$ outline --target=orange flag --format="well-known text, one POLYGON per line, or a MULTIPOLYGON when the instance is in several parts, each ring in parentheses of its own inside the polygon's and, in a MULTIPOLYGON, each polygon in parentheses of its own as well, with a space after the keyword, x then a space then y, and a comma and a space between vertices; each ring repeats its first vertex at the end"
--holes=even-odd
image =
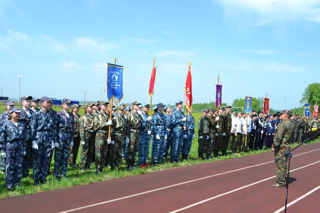
POLYGON ((191 61, 189 64, 189 67, 186 81, 185 92, 186 93, 185 104, 188 110, 192 107, 192 100, 193 102, 192 93, 192 78, 191 65, 191 61))

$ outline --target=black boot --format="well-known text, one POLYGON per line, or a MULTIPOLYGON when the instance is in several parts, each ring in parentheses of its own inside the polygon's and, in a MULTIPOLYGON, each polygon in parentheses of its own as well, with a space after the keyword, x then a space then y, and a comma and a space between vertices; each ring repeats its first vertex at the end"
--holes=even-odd
POLYGON ((129 161, 128 159, 128 171, 132 171, 133 170, 133 166, 132 161, 129 161))
POLYGON ((216 157, 220 156, 219 155, 218 152, 215 152, 214 155, 216 157))
POLYGON ((189 154, 185 155, 185 158, 188 162, 188 155, 189 154))
POLYGON ((203 160, 205 160, 203 153, 200 153, 200 158, 203 160))

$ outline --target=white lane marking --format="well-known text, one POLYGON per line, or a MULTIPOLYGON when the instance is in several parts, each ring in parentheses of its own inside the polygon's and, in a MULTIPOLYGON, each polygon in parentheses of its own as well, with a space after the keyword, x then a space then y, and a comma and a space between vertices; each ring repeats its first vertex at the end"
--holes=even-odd
MULTIPOLYGON (((273 178, 277 176, 274 176, 267 178, 244 186, 243 186, 233 190, 229 191, 225 193, 221 194, 215 196, 198 202, 187 206, 179 209, 177 210, 172 211, 169 213, 174 213, 182 211, 193 207, 204 203, 218 198, 232 193, 249 187, 255 185, 273 178)), ((315 162, 302 167, 292 170, 290 171, 292 172, 308 167, 318 163, 320 163, 320 161, 317 161, 315 162)))
MULTIPOLYGON (((320 189, 320 185, 317 187, 305 194, 295 200, 288 204, 287 203, 287 208, 292 205, 305 198, 306 197, 319 189, 320 189)), ((283 207, 278 210, 273 213, 278 213, 282 212, 285 208, 286 207, 283 207)))
MULTIPOLYGON (((139 196, 142 195, 158 191, 170 188, 177 186, 183 185, 189 183, 198 181, 214 177, 235 172, 252 168, 260 166, 271 163, 275 162, 273 161, 269 161, 267 162, 237 169, 226 172, 221 173, 204 177, 184 182, 171 185, 143 192, 118 198, 93 204, 64 211, 59 212, 61 213, 65 213, 72 212, 88 208, 106 204, 108 203, 115 202, 121 200, 139 196)), ((294 157, 295 157, 307 154, 312 152, 319 151, 320 149, 317 149, 295 155, 294 157)))

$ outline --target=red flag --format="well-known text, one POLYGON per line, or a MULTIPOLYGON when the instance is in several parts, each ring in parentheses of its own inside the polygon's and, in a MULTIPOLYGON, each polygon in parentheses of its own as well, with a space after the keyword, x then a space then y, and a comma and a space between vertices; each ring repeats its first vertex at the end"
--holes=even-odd
POLYGON ((314 108, 314 113, 313 117, 316 118, 318 118, 319 111, 319 107, 315 105, 314 108))
POLYGON ((269 113, 269 98, 264 98, 264 113, 267 114, 269 113))
POLYGON ((192 100, 193 102, 192 93, 192 78, 191 65, 191 61, 189 64, 189 67, 186 81, 185 92, 186 93, 185 104, 188 110, 192 107, 192 100))
POLYGON ((149 88, 149 94, 150 96, 154 94, 154 87, 156 76, 156 67, 154 67, 154 70, 153 68, 150 81, 149 88))

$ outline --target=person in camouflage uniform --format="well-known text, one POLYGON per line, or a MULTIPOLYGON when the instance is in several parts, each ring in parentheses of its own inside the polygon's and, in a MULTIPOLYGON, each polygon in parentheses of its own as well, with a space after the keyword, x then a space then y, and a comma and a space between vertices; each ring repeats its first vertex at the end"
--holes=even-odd
POLYGON ((82 105, 74 104, 71 106, 74 118, 74 138, 73 145, 71 148, 70 146, 69 162, 71 168, 74 168, 76 165, 76 161, 79 149, 80 143, 80 131, 79 133, 80 125, 80 115, 78 114, 79 110, 79 108, 82 105))
POLYGON ((91 170, 90 166, 94 149, 93 149, 95 145, 94 122, 94 118, 92 114, 93 110, 92 106, 94 106, 90 103, 87 103, 86 106, 85 110, 85 114, 80 118, 80 126, 79 130, 80 134, 81 144, 82 149, 81 150, 81 171, 86 171, 87 169, 91 170))
POLYGON ((208 111, 207 109, 203 109, 202 111, 202 115, 199 119, 198 124, 198 137, 199 135, 198 141, 199 145, 198 150, 199 159, 200 158, 203 160, 205 160, 204 153, 205 152, 208 159, 211 157, 210 148, 211 150, 210 137, 210 133, 209 129, 210 121, 208 117, 207 116, 208 111))
POLYGON ((236 116, 237 116, 235 120, 235 134, 234 143, 232 147, 232 150, 233 154, 236 154, 240 152, 242 142, 243 138, 242 136, 243 132, 243 126, 241 118, 241 111, 236 111, 236 116))
POLYGON ((293 127, 293 138, 292 143, 294 143, 298 141, 298 136, 299 120, 300 116, 299 114, 295 114, 297 115, 292 119, 291 123, 292 121, 293 127))
POLYGON ((212 157, 212 155, 216 139, 216 130, 217 120, 216 122, 215 117, 217 113, 216 109, 214 109, 210 107, 208 110, 208 116, 207 116, 209 120, 209 126, 210 138, 210 142, 211 146, 210 147, 210 160, 212 157))
MULTIPOLYGON (((275 152, 275 159, 277 159, 282 156, 290 150, 290 145, 292 132, 293 130, 293 126, 289 118, 291 114, 292 113, 288 110, 283 110, 282 114, 280 118, 283 121, 278 125, 277 129, 272 146, 272 151, 275 152)), ((275 167, 276 169, 277 183, 273 184, 272 183, 272 187, 284 188, 286 185, 287 162, 287 156, 280 158, 276 163, 275 167)))
MULTIPOLYGON (((99 113, 94 116, 94 131, 96 131, 95 142, 95 157, 96 175, 99 175, 102 171, 102 169, 105 164, 106 159, 108 151, 108 145, 111 144, 111 138, 108 138, 109 128, 112 124, 112 119, 111 121, 109 115, 110 117, 111 110, 110 106, 107 105, 110 103, 102 101, 100 104, 100 109, 99 113)), ((112 132, 110 132, 110 135, 112 135, 112 132)))
MULTIPOLYGON (((124 107, 120 105, 120 106, 117 107, 117 114, 112 120, 112 127, 114 130, 113 139, 114 137, 114 159, 113 161, 115 166, 119 169, 119 168, 122 164, 122 156, 124 147, 126 130, 126 121, 124 117, 123 116, 124 107)), ((115 168, 111 168, 112 171, 115 168)))
POLYGON ((69 112, 72 102, 68 99, 62 99, 62 105, 63 109, 55 115, 55 119, 57 127, 57 140, 55 145, 56 149, 55 148, 54 165, 54 175, 59 182, 61 178, 65 178, 66 180, 70 179, 66 176, 69 156, 70 152, 70 149, 73 145, 75 131, 74 130, 74 115, 69 112), (61 172, 61 177, 59 176, 61 172))
MULTIPOLYGON (((190 152, 192 144, 192 141, 195 136, 194 133, 195 123, 193 115, 192 117, 193 110, 191 106, 188 111, 187 109, 186 119, 187 117, 186 124, 186 134, 184 137, 183 145, 182 150, 182 159, 188 160, 188 156, 190 152)), ((210 147, 209 150, 211 149, 210 147)), ((211 157, 211 152, 210 155, 211 157)), ((209 141, 210 143, 210 140, 209 141)))
POLYGON ((232 120, 230 112, 231 112, 231 106, 228 106, 226 109, 224 116, 224 129, 223 140, 221 148, 223 156, 228 154, 226 152, 228 148, 230 143, 231 131, 232 120))
POLYGON ((166 119, 166 129, 167 133, 166 146, 164 153, 164 159, 168 160, 168 154, 169 150, 172 145, 172 141, 173 137, 172 132, 172 118, 171 107, 168 105, 167 104, 164 108, 166 119))
POLYGON ((132 109, 130 113, 127 118, 127 129, 126 136, 127 134, 126 140, 128 141, 127 158, 128 170, 131 171, 134 167, 135 162, 136 158, 136 153, 138 152, 139 146, 139 141, 141 128, 142 122, 141 117, 137 112, 139 108, 140 103, 136 101, 132 104, 132 109))
MULTIPOLYGON (((218 152, 219 152, 222 147, 223 140, 222 142, 223 133, 225 133, 224 126, 224 116, 222 115, 224 108, 222 107, 219 108, 219 113, 216 117, 217 125, 216 124, 217 132, 218 136, 216 138, 214 150, 214 156, 217 157, 219 156, 218 152)), ((226 153, 222 153, 223 155, 226 153)))
POLYGON ((23 158, 26 153, 26 143, 28 135, 27 132, 27 122, 24 120, 19 120, 20 116, 20 108, 14 107, 9 110, 10 115, 10 119, 4 123, 0 129, 0 149, 1 155, 5 155, 6 157, 5 173, 6 177, 6 186, 8 191, 12 191, 14 186, 19 187, 22 174, 22 168, 23 158))
POLYGON ((298 142, 301 143, 303 142, 304 134, 306 126, 305 117, 303 116, 298 120, 297 124, 298 128, 298 142))

